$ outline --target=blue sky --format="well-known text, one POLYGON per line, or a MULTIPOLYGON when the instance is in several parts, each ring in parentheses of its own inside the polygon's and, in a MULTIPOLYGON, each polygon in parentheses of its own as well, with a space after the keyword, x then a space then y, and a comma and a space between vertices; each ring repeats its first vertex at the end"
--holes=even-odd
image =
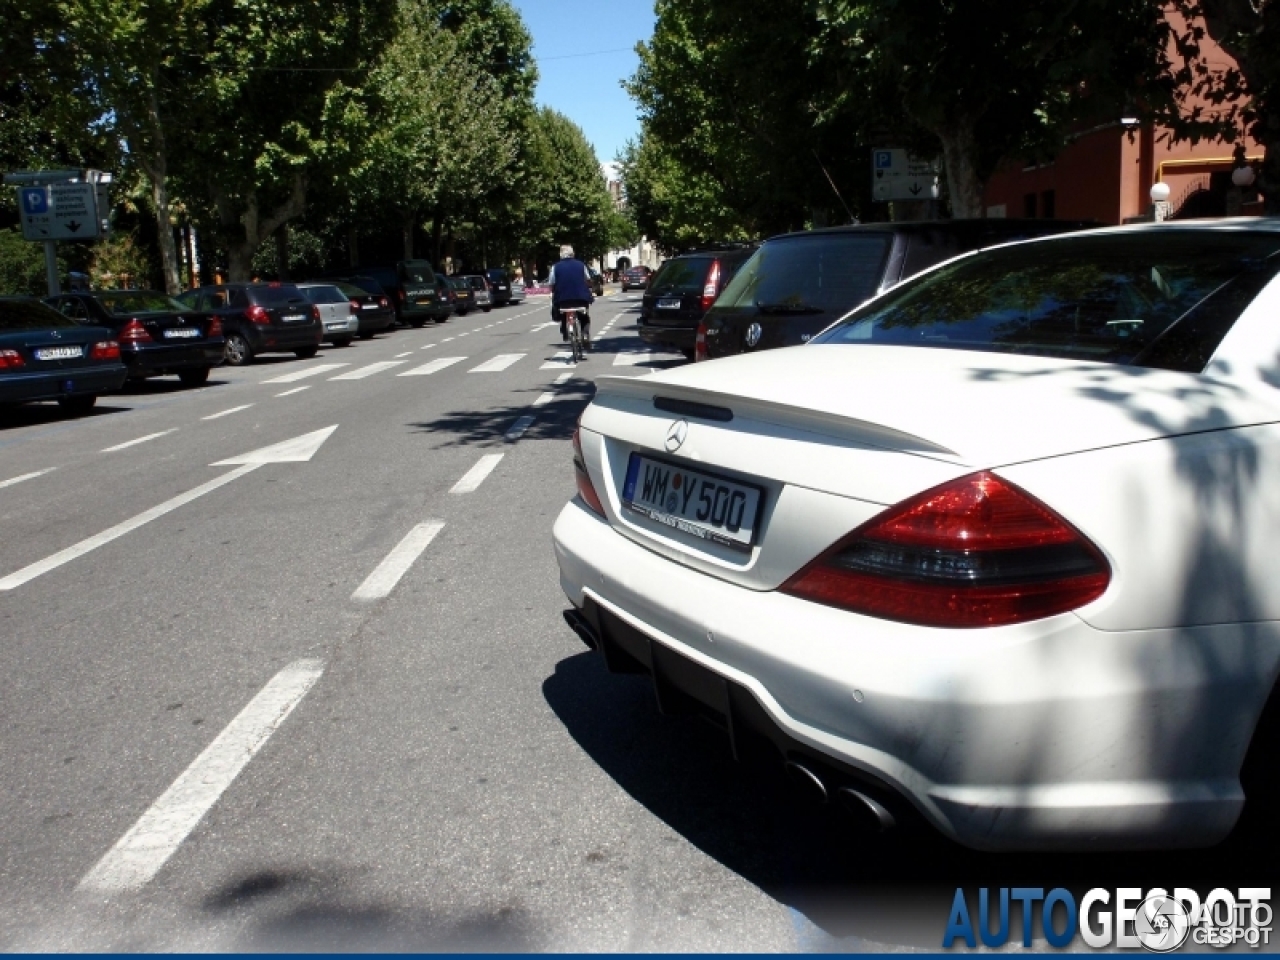
POLYGON ((560 111, 581 126, 602 164, 611 162, 628 139, 638 136, 639 125, 634 103, 620 86, 620 81, 633 73, 637 65, 634 44, 651 36, 655 18, 652 0, 513 0, 534 40, 534 50, 540 77, 536 95, 539 103, 560 111))

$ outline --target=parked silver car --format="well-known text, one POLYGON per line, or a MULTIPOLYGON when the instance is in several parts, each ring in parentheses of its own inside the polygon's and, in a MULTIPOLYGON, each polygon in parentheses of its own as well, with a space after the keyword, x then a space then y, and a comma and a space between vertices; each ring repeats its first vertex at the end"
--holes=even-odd
POLYGON ((491 311, 493 304, 492 292, 488 280, 483 275, 467 275, 464 279, 472 289, 475 305, 487 313, 491 311))
POLYGON ((333 284, 297 284, 310 304, 313 316, 322 324, 323 340, 339 347, 349 346, 359 332, 359 308, 343 291, 333 284))

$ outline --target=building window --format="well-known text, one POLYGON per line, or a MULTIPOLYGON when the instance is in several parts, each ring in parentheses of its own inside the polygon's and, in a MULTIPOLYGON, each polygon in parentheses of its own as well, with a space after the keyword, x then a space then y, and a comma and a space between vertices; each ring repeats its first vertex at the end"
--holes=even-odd
POLYGON ((1024 196, 1024 217, 1030 219, 1035 219, 1037 216, 1037 195, 1034 193, 1029 193, 1024 196))
POLYGON ((1041 216, 1046 219, 1054 219, 1056 216, 1056 199, 1054 190, 1046 190, 1041 193, 1041 216))

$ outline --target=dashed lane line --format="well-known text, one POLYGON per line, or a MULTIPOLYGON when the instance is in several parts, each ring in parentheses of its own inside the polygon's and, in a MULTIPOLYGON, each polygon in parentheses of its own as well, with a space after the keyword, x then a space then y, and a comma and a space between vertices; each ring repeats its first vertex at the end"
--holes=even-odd
POLYGON ((410 356, 412 353, 412 351, 408 351, 395 355, 395 358, 398 359, 410 356))
POLYGON ((439 357, 425 364, 397 374, 401 377, 430 375, 467 359, 466 357, 439 357))
POLYGON ((613 366, 631 366, 648 363, 653 357, 652 351, 632 351, 630 352, 621 352, 615 355, 613 366))
POLYGON ((508 442, 513 442, 519 439, 537 419, 534 415, 526 415, 519 418, 505 434, 504 439, 508 442))
POLYGON ((449 492, 456 495, 474 492, 492 472, 503 458, 503 453, 484 455, 463 477, 458 480, 449 492))
POLYGON ((297 387, 282 392, 275 395, 277 398, 284 397, 296 394, 311 388, 309 385, 305 385, 297 387))
POLYGON ((360 380, 388 370, 403 364, 406 361, 398 360, 393 360, 374 363, 328 379, 332 381, 341 381, 360 380))
POLYGON ((443 521, 434 520, 416 525, 393 549, 357 589, 352 596, 352 600, 375 600, 388 596, 399 581, 445 525, 443 521))
POLYGON ((505 370, 527 355, 519 352, 518 354, 500 354, 470 370, 469 373, 479 373, 500 372, 505 370))
POLYGON ((553 401, 556 393, 549 391, 543 393, 534 401, 533 405, 535 408, 543 406, 553 401))
POLYGON ((566 371, 558 376, 553 382, 557 386, 565 383, 574 376, 574 371, 566 371))
POLYGON ((552 358, 545 362, 539 368, 543 370, 550 369, 562 369, 567 366, 573 367, 572 354, 569 350, 555 353, 552 358))
POLYGON ((178 428, 173 428, 166 430, 150 434, 106 448, 100 451, 101 453, 114 452, 126 449, 160 437, 176 432, 178 428))
POLYGON ((0 482, 0 489, 16 485, 31 479, 34 479, 52 472, 57 468, 47 468, 42 470, 37 471, 17 476, 0 482))
POLYGON ((231 408, 200 418, 205 421, 218 419, 241 411, 249 408, 254 405, 250 403, 231 408))
POLYGON ((110 893, 140 889, 152 879, 323 674, 325 663, 321 659, 300 659, 286 666, 265 686, 81 880, 79 889, 110 893))
POLYGON ((339 369, 351 365, 345 362, 321 364, 304 368, 263 381, 265 384, 290 383, 339 369))

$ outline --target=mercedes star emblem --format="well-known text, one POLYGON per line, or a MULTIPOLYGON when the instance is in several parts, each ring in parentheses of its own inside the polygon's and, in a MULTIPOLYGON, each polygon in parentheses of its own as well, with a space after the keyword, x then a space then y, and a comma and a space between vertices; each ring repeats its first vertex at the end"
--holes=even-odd
POLYGON ((754 348, 759 342, 763 333, 761 325, 757 322, 751 323, 746 332, 745 340, 747 347, 754 348))
POLYGON ((665 449, 669 452, 674 452, 679 449, 684 442, 686 438, 688 430, 688 423, 684 420, 679 420, 672 423, 667 432, 665 442, 665 449))

